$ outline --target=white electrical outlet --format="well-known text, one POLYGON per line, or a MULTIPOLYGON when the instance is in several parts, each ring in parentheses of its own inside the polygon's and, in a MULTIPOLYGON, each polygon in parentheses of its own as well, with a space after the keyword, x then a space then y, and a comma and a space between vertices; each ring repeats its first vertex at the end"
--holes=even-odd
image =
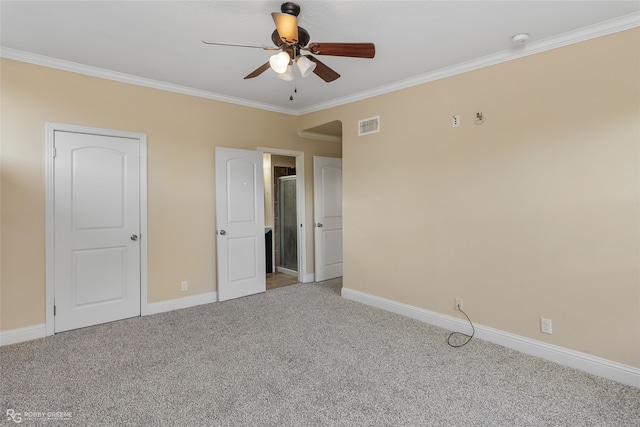
POLYGON ((187 281, 182 281, 181 284, 181 291, 186 291, 188 289, 188 285, 187 281))
POLYGON ((459 127, 460 125, 460 117, 459 115, 455 115, 453 116, 452 117, 452 127, 459 127))
POLYGON ((540 319, 541 323, 541 332, 544 333, 548 334, 552 334, 552 321, 549 319, 542 318, 540 319))
POLYGON ((454 305, 455 310, 462 311, 463 309, 463 299, 461 298, 455 298, 455 307, 454 305))

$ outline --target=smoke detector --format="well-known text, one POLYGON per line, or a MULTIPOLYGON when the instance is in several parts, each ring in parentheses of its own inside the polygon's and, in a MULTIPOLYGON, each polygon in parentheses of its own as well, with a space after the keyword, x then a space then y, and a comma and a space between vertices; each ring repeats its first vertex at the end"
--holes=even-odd
POLYGON ((525 33, 521 33, 517 34, 512 37, 512 42, 515 44, 521 44, 526 43, 529 37, 529 34, 525 33))

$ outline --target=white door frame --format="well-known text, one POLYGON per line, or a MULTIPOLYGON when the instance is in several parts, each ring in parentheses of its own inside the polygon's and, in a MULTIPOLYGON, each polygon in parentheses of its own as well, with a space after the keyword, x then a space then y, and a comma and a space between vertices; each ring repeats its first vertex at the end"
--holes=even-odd
POLYGON ((269 154, 295 157, 296 171, 296 192, 297 208, 298 230, 298 280, 303 283, 314 282, 314 276, 307 277, 306 232, 305 182, 304 161, 304 152, 302 151, 262 147, 258 147, 258 151, 269 154))
POLYGON ((45 336, 54 335, 54 315, 53 311, 55 295, 55 286, 54 255, 55 251, 54 230, 54 215, 55 211, 54 186, 54 135, 55 131, 61 131, 137 139, 140 143, 140 276, 140 294, 141 315, 147 315, 147 151, 146 134, 131 132, 55 123, 45 123, 45 199, 46 209, 45 232, 45 287, 46 291, 45 302, 45 336))

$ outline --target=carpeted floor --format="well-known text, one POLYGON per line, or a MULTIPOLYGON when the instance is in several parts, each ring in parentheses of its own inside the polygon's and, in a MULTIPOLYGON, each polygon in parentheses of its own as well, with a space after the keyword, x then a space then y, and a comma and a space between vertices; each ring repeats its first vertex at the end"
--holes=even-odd
POLYGON ((448 331, 341 298, 339 278, 319 284, 302 284, 274 289, 254 296, 101 325, 0 348, 2 419, 6 425, 16 425, 4 413, 21 414, 23 425, 119 426, 123 425, 186 426, 639 426, 640 422, 640 390, 477 340, 457 350, 446 345, 448 331))

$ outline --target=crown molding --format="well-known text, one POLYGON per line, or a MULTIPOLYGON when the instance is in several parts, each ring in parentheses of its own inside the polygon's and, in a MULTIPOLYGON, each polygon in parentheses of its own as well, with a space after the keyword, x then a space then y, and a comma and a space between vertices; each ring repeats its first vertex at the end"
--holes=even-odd
POLYGON ((145 87, 229 103, 291 115, 296 115, 296 110, 282 108, 275 105, 224 95, 212 92, 155 80, 124 73, 81 64, 14 49, 2 47, 0 51, 0 57, 80 74, 145 87))
POLYGON ((298 135, 303 138, 320 140, 334 142, 342 142, 342 137, 333 135, 324 134, 316 132, 304 131, 298 131, 298 135))
POLYGON ((263 103, 173 84, 62 60, 5 47, 0 48, 0 57, 115 81, 208 99, 291 115, 298 116, 331 108, 430 82, 490 66, 531 55, 600 37, 640 26, 640 11, 626 15, 545 39, 537 41, 451 66, 375 88, 300 109, 283 108, 272 104, 263 103))
POLYGON ((545 39, 537 41, 451 66, 375 88, 315 105, 297 112, 300 115, 320 111, 373 97, 468 72, 516 59, 581 42, 634 28, 640 26, 640 12, 635 12, 624 16, 605 21, 545 39))

